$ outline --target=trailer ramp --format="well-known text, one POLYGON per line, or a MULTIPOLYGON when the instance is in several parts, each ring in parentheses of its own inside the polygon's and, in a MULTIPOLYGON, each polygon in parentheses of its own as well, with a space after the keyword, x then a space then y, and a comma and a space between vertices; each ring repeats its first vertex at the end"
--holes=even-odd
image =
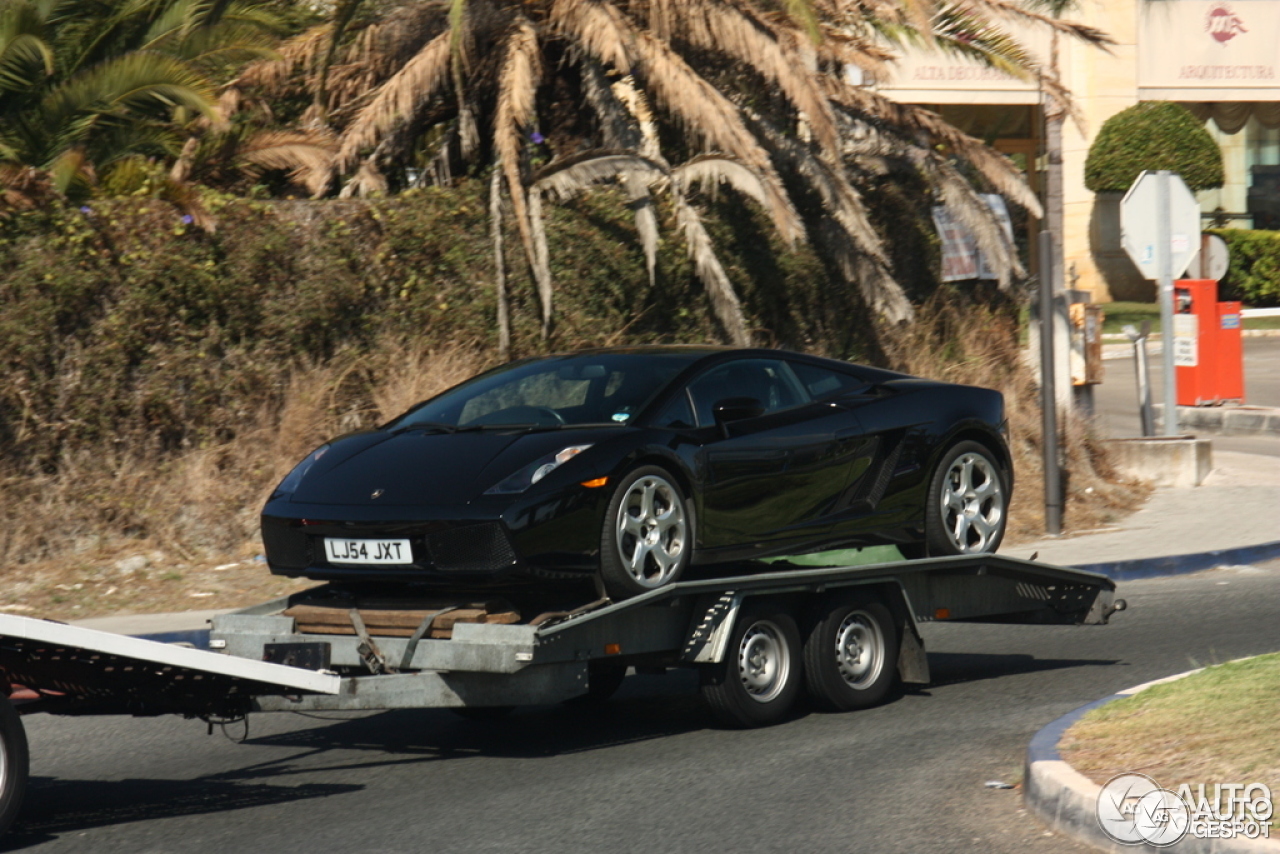
POLYGON ((0 674, 22 713, 153 715, 175 713, 190 716, 236 716, 246 712, 254 696, 294 696, 338 693, 340 681, 337 675, 151 641, 40 619, 0 614, 0 674))

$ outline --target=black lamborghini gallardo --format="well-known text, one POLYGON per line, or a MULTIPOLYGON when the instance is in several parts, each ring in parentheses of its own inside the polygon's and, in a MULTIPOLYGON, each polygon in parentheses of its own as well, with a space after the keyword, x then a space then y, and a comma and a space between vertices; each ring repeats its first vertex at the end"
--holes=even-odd
POLYGON ((1001 394, 991 390, 932 381, 850 363, 773 350, 661 347, 588 351, 519 361, 486 372, 414 407, 381 428, 339 437, 312 452, 278 485, 262 512, 262 529, 268 561, 274 573, 326 580, 408 581, 473 586, 596 576, 613 598, 625 598, 675 581, 688 566, 825 550, 841 546, 896 544, 909 556, 994 552, 1004 533, 1012 481, 1001 394))

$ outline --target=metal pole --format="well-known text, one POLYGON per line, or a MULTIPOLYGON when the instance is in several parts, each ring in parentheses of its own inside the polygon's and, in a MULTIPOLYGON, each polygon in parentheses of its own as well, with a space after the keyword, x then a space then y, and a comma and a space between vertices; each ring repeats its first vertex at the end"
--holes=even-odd
POLYGON ((1170 171, 1162 170, 1157 173, 1157 214, 1156 265, 1162 330, 1164 413, 1164 436, 1178 436, 1176 380, 1174 357, 1173 324, 1174 299, 1171 251, 1170 171))
POLYGON ((1054 324, 1053 237, 1050 231, 1042 231, 1039 238, 1040 266, 1039 298, 1041 366, 1042 440, 1045 497, 1045 531, 1051 535, 1059 535, 1062 529, 1062 504, 1055 377, 1053 333, 1054 324))
POLYGON ((1141 433, 1144 438, 1155 435, 1154 419, 1152 407, 1149 371, 1149 359, 1146 345, 1150 330, 1150 320, 1144 320, 1139 329, 1127 324, 1123 330, 1134 345, 1139 409, 1141 425, 1141 433))

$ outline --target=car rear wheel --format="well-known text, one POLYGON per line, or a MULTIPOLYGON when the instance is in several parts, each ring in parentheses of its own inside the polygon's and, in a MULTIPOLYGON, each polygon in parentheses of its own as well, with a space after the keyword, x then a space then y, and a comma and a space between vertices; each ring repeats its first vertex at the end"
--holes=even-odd
POLYGON ((692 548, 692 521, 686 498, 672 475, 660 466, 645 466, 633 470, 621 479, 606 511, 601 538, 601 577, 607 594, 617 601, 676 582, 688 564, 692 548))
POLYGON ((982 444, 972 441, 964 441, 955 445, 944 455, 932 476, 926 498, 924 555, 903 549, 907 556, 948 556, 995 552, 1005 534, 1009 494, 1007 479, 994 453, 982 444))
POLYGON ((869 707, 882 701, 892 686, 895 677, 899 641, 890 611, 878 598, 864 595, 844 595, 827 604, 810 630, 804 646, 805 677, 809 693, 817 706, 827 711, 846 711, 869 707))
POLYGON ((722 663, 702 670, 701 693, 714 715, 725 725, 747 728, 770 725, 782 721, 794 703, 803 679, 800 635, 794 619, 788 614, 762 603, 744 606, 737 618, 722 663))

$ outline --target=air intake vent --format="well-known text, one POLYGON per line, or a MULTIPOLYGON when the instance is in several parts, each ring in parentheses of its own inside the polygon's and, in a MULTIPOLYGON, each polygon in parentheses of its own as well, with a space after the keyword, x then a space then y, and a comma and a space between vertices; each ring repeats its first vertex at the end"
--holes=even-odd
POLYGON ((465 572, 496 572, 510 567, 516 563, 516 555, 508 539, 504 528, 500 523, 492 522, 451 528, 431 534, 426 539, 436 569, 442 571, 465 572))

